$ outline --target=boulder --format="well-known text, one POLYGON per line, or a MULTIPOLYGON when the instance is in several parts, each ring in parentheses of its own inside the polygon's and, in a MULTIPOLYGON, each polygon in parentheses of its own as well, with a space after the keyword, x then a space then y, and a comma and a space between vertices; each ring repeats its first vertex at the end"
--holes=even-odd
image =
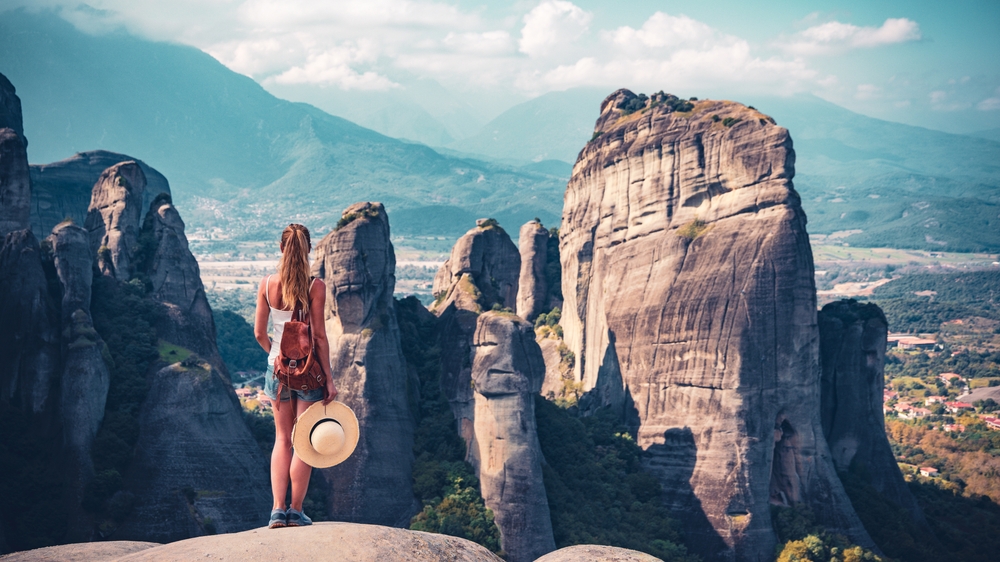
POLYGON ((485 503, 495 514, 495 520, 501 535, 501 546, 512 562, 529 562, 555 549, 550 513, 542 475, 543 458, 538 440, 533 398, 541 389, 545 368, 532 325, 513 314, 490 311, 479 316, 473 342, 472 380, 474 389, 474 416, 471 436, 465 436, 469 446, 469 458, 480 480, 481 493, 485 503))
POLYGON ((142 161, 127 155, 101 150, 78 153, 64 160, 48 164, 30 166, 30 176, 32 188, 32 198, 30 212, 31 229, 35 232, 48 232, 58 224, 68 218, 81 225, 85 224, 93 190, 103 171, 116 164, 128 161, 136 161, 146 178, 146 186, 144 190, 140 209, 147 210, 154 199, 162 193, 171 194, 168 181, 162 174, 142 161))
POLYGON ((151 378, 147 397, 140 409, 138 443, 121 492, 133 495, 135 506, 127 518, 114 532, 115 539, 161 542, 175 541, 212 532, 231 533, 265 525, 268 519, 272 502, 266 461, 243 419, 238 403, 231 399, 233 391, 227 379, 195 354, 185 360, 159 369, 151 378))
POLYGON ((839 472, 858 471, 888 501, 907 511, 915 522, 930 530, 899 469, 885 432, 883 407, 884 365, 888 328, 888 323, 882 310, 874 303, 860 303, 851 299, 826 304, 818 315, 822 369, 822 424, 835 466, 839 472))
POLYGON ((617 547, 598 545, 575 545, 557 550, 537 559, 537 562, 574 562, 578 561, 597 562, 662 562, 660 558, 638 551, 617 547))
POLYGON ((696 553, 710 560, 755 560, 774 557, 775 537, 770 514, 771 505, 808 504, 828 528, 867 548, 873 546, 838 479, 820 422, 820 366, 812 256, 799 197, 793 188, 794 156, 790 135, 769 117, 738 103, 708 100, 686 102, 660 92, 644 102, 629 90, 619 90, 603 101, 593 140, 582 149, 566 191, 560 238, 563 295, 562 324, 567 344, 576 355, 575 378, 588 393, 581 408, 611 407, 621 412, 636 432, 638 444, 647 451, 646 465, 663 483, 665 501, 685 523, 688 542, 696 553))
POLYGON ((200 269, 197 261, 190 250, 185 233, 185 225, 176 209, 172 204, 169 195, 162 194, 152 202, 143 222, 140 240, 141 251, 137 255, 136 269, 148 277, 151 287, 151 297, 166 307, 167 317, 157 328, 159 334, 164 340, 192 351, 209 361, 217 371, 228 377, 228 372, 217 347, 215 324, 200 275, 200 269))
POLYGON ((138 164, 132 161, 116 164, 103 171, 93 189, 85 225, 90 234, 91 246, 102 274, 111 276, 121 281, 128 281, 134 272, 133 257, 138 248, 138 238, 146 180, 145 176, 138 164))
POLYGON ((548 287, 546 277, 547 250, 549 237, 548 231, 537 221, 530 221, 521 227, 519 235, 519 249, 521 266, 517 297, 517 314, 528 321, 533 321, 537 315, 548 311, 548 287))
POLYGON ((409 395, 418 390, 410 387, 393 300, 395 281, 395 260, 387 215, 381 203, 357 203, 344 210, 342 224, 320 241, 315 250, 314 275, 323 280, 327 291, 325 316, 334 380, 339 392, 338 398, 353 409, 359 419, 361 434, 357 449, 347 461, 322 472, 331 486, 329 514, 336 520, 406 527, 420 507, 412 490, 413 451, 415 424, 409 395))
POLYGON ((74 544, 17 553, 6 559, 15 562, 32 560, 112 562, 203 560, 246 562, 263 562, 275 560, 320 560, 331 562, 501 562, 499 558, 480 545, 457 537, 369 525, 323 522, 311 526, 270 530, 263 528, 223 535, 199 537, 163 545, 122 541, 74 544))

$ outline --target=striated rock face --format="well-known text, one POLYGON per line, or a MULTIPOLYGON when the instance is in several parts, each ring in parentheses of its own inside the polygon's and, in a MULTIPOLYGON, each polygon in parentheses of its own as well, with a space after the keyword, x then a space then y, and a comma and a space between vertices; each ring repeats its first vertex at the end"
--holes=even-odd
POLYGON ((70 513, 69 538, 83 540, 89 538, 87 517, 81 513, 79 508, 85 487, 92 477, 91 446, 103 420, 110 383, 110 374, 102 353, 104 343, 94 328, 90 313, 91 290, 94 260, 87 231, 71 222, 66 222, 57 226, 47 240, 50 244, 55 270, 62 288, 63 364, 60 397, 60 411, 68 472, 67 478, 70 513))
POLYGON ((431 308, 435 311, 444 311, 452 302, 460 309, 476 311, 488 310, 495 304, 510 308, 516 307, 518 291, 518 279, 520 275, 520 254, 505 231, 493 219, 479 219, 475 227, 459 238, 452 250, 450 258, 443 264, 435 277, 432 292, 438 300, 431 308))
POLYGON ((528 321, 533 321, 537 315, 547 311, 547 304, 548 287, 545 273, 549 235, 548 231, 539 223, 532 220, 521 227, 519 237, 519 247, 521 267, 517 297, 517 314, 528 321))
POLYGON ((67 159, 49 164, 29 166, 32 189, 32 200, 30 212, 31 229, 35 232, 49 232, 53 227, 67 218, 71 218, 79 225, 85 224, 94 186, 98 181, 103 171, 121 162, 132 161, 137 163, 147 179, 140 209, 145 211, 160 193, 171 194, 169 184, 163 175, 142 161, 127 155, 101 150, 78 153, 67 159))
POLYGON ((534 395, 540 392, 545 374, 545 368, 532 325, 510 313, 487 312, 479 316, 473 342, 472 380, 474 387, 474 412, 473 433, 469 448, 469 458, 477 471, 485 504, 493 511, 501 536, 502 547, 512 562, 531 561, 555 549, 548 502, 542 477, 543 458, 538 441, 534 410, 534 395))
POLYGON ((193 351, 211 363, 215 369, 228 376, 227 370, 217 348, 215 324, 201 279, 199 265, 190 250, 184 230, 185 225, 176 209, 171 203, 169 195, 163 194, 152 202, 144 220, 141 235, 143 242, 141 262, 135 265, 147 275, 152 286, 151 296, 167 308, 167 320, 157 327, 162 338, 170 342, 193 351))
POLYGON ((590 392, 591 403, 621 408, 637 430, 638 443, 650 453, 648 466, 663 482, 666 503, 682 514, 690 544, 700 554, 712 560, 756 560, 773 558, 775 539, 770 517, 770 504, 808 503, 828 527, 867 547, 872 546, 837 477, 820 422, 820 366, 813 267, 804 214, 792 185, 794 153, 788 131, 754 110, 736 103, 704 100, 685 107, 674 97, 656 96, 631 115, 618 107, 636 100, 634 93, 621 89, 603 101, 595 139, 581 151, 566 192, 560 239, 564 304, 562 318, 566 341, 576 356, 576 376, 590 392))
POLYGON ((914 521, 922 524, 926 519, 909 490, 898 467, 885 433, 883 409, 884 361, 888 329, 888 323, 881 309, 873 303, 863 304, 853 300, 845 300, 825 305, 818 315, 822 369, 822 425, 837 471, 859 469, 869 478, 872 485, 884 498, 909 512, 914 521))
POLYGON ((30 230, 19 230, 6 234, 0 247, 0 359, 0 400, 21 405, 23 411, 38 414, 50 412, 53 407, 51 389, 60 368, 59 319, 55 301, 50 294, 38 242, 30 230))
POLYGON ((29 218, 31 187, 25 143, 16 130, 9 128, 0 128, 0 236, 5 236, 11 232, 29 228, 29 218))
POLYGON ((0 73, 0 129, 9 128, 22 138, 24 147, 27 147, 27 141, 24 137, 21 103, 14 86, 7 77, 0 73))
POLYGON ((90 234, 92 249, 97 258, 100 271, 121 281, 128 281, 133 273, 133 257, 138 247, 142 200, 146 182, 145 176, 138 164, 130 161, 114 165, 103 172, 94 186, 85 225, 90 234))
POLYGON ((357 203, 344 210, 344 218, 355 217, 352 221, 330 233, 316 246, 313 273, 326 283, 327 295, 325 316, 334 380, 340 393, 337 397, 353 409, 360 421, 361 435, 356 451, 345 463, 322 471, 331 486, 330 515, 338 520, 406 527, 419 507, 412 490, 413 451, 415 422, 410 407, 408 378, 393 301, 395 282, 395 260, 387 215, 381 203, 357 203))
POLYGON ((205 534, 206 520, 210 518, 219 533, 231 533, 265 525, 270 511, 271 501, 266 461, 243 419, 239 407, 231 397, 233 391, 227 379, 196 356, 163 368, 152 376, 148 397, 141 407, 138 442, 124 487, 134 498, 135 508, 114 534, 117 539, 168 542, 205 534), (186 488, 194 489, 195 495, 191 499, 182 491, 186 488))

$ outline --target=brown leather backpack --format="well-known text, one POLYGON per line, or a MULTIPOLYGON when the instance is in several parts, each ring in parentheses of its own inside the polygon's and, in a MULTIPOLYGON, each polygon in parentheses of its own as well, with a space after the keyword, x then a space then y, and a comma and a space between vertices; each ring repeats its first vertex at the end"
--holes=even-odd
POLYGON ((301 303, 297 303, 293 310, 292 319, 285 323, 277 356, 274 363, 274 372, 278 382, 278 401, 279 405, 282 386, 295 390, 308 391, 323 387, 326 398, 326 375, 320 363, 320 359, 313 339, 308 315, 301 310, 301 303))

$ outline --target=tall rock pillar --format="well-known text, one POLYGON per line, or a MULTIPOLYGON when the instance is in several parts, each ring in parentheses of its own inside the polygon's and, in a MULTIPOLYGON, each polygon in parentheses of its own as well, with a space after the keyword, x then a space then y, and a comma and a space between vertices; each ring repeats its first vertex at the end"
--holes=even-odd
POLYGON ((4 237, 10 232, 29 228, 31 188, 28 161, 26 152, 27 142, 23 135, 23 127, 20 101, 13 85, 0 73, 0 237, 4 237))
POLYGON ((138 238, 142 213, 142 204, 146 178, 140 166, 132 160, 111 166, 104 171, 94 186, 85 226, 90 235, 92 249, 102 273, 114 277, 120 281, 128 281, 134 272, 133 257, 138 248, 138 238))
POLYGON ((547 311, 548 286, 545 271, 547 259, 547 251, 549 236, 548 232, 538 221, 530 221, 521 227, 519 235, 519 249, 521 261, 516 313, 522 318, 530 322, 534 321, 537 315, 547 311))
POLYGON ((412 475, 415 422, 410 407, 408 378, 393 301, 395 281, 395 260, 387 215, 381 203, 357 203, 347 208, 342 216, 349 221, 327 235, 317 244, 313 271, 326 285, 327 294, 325 315, 334 380, 339 392, 338 398, 353 409, 360 422, 361 433, 356 452, 342 464, 323 471, 331 487, 331 516, 337 520, 405 527, 420 507, 412 491, 412 475))
POLYGON ((564 305, 562 319, 567 344, 577 356, 576 377, 603 404, 623 409, 636 431, 639 445, 649 452, 648 467, 661 478, 667 503, 682 514, 692 548, 711 560, 756 560, 773 558, 775 538, 770 515, 771 504, 807 504, 832 528, 864 546, 872 545, 837 477, 820 422, 820 366, 813 267, 805 216, 793 187, 794 153, 789 132, 758 111, 737 103, 706 100, 689 102, 661 92, 644 100, 627 90, 619 90, 603 101, 593 140, 581 152, 566 191, 560 241, 564 305))

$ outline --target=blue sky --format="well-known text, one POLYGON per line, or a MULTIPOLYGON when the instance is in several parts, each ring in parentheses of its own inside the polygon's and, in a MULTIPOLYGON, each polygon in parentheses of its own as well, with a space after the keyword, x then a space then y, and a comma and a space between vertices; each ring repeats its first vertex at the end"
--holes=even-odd
POLYGON ((0 0, 0 7, 26 5, 35 8, 54 8, 80 28, 97 34, 121 27, 141 36, 193 45, 277 93, 306 92, 311 99, 333 92, 405 91, 421 79, 437 82, 488 118, 516 103, 546 92, 582 86, 607 89, 664 90, 686 96, 738 98, 742 95, 811 93, 867 115, 954 132, 1000 128, 1000 1, 907 2, 717 1, 712 2, 560 0, 497 2, 469 0, 173 0, 91 0, 88 5, 62 0, 0 0))

